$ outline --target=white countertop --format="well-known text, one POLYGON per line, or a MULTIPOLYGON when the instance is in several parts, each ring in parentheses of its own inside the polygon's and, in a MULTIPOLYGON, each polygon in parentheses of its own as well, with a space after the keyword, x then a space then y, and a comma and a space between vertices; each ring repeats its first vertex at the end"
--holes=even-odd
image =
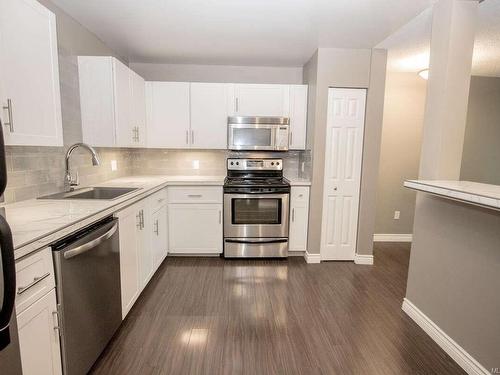
POLYGON ((93 222, 111 214, 169 185, 184 185, 188 184, 222 186, 225 176, 131 176, 108 181, 94 186, 136 187, 140 189, 114 200, 39 200, 35 199, 13 203, 4 206, 6 217, 12 231, 16 259, 59 239, 93 222))
POLYGON ((293 177, 285 176, 285 178, 289 181, 291 186, 311 186, 311 182, 310 179, 303 178, 297 177, 293 177))
POLYGON ((437 195, 454 200, 461 201, 467 203, 497 210, 500 210, 500 186, 467 181, 432 180, 408 180, 404 182, 404 187, 437 195))

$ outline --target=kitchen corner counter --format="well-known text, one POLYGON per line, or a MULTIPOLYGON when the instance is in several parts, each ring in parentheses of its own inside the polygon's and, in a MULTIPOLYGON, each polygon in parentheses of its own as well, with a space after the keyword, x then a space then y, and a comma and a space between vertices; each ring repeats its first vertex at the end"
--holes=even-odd
POLYGON ((165 187, 175 185, 192 185, 223 186, 225 176, 132 176, 111 180, 94 186, 133 187, 140 189, 113 200, 41 200, 35 199, 4 205, 5 215, 12 231, 16 259, 20 258, 92 223, 116 212, 140 200, 165 187))
POLYGON ((297 177, 289 177, 285 176, 285 177, 289 182, 291 186, 311 186, 311 182, 310 179, 303 178, 297 177))
POLYGON ((411 189, 428 193, 445 198, 470 204, 496 210, 500 210, 500 186, 496 185, 486 184, 467 181, 427 180, 405 180, 404 186, 411 189))

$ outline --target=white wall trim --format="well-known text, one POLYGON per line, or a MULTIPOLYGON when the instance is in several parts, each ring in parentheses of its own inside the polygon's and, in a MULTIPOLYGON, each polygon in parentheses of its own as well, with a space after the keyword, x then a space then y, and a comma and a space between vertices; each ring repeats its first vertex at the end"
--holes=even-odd
POLYGON ((373 265, 374 261, 374 259, 373 255, 355 254, 354 261, 355 264, 362 265, 373 265))
POLYGON ((374 241, 377 242, 412 242, 412 234, 374 234, 374 241))
POLYGON ((320 263, 321 261, 321 254, 313 254, 307 252, 307 250, 304 254, 304 258, 306 261, 306 263, 320 263))
POLYGON ((403 299, 402 310, 424 330, 448 355, 470 375, 488 375, 491 373, 488 371, 463 348, 449 336, 428 317, 410 301, 406 298, 403 299))

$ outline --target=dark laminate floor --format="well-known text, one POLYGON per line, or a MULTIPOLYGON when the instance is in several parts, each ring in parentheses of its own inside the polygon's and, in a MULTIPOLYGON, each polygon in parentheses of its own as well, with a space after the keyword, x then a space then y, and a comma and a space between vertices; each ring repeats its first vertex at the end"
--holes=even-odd
POLYGON ((375 249, 375 266, 357 266, 349 262, 332 262, 315 265, 306 265, 302 258, 291 258, 287 261, 227 261, 216 258, 168 258, 141 297, 120 330, 94 367, 95 374, 322 374, 462 374, 462 370, 418 327, 400 309, 405 292, 409 245, 379 244, 375 249))

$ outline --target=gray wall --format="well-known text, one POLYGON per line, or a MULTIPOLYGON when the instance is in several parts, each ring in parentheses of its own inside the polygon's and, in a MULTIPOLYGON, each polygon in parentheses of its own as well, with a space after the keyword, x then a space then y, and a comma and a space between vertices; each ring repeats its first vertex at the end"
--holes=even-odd
POLYGON ((412 247, 406 297, 487 369, 500 366, 500 292, 500 250, 500 213, 420 193, 417 196, 417 215, 415 216, 414 239, 412 247))
POLYGON ((359 50, 347 49, 319 48, 304 67, 304 83, 310 84, 308 116, 308 146, 312 151, 311 189, 310 212, 308 239, 308 252, 314 254, 320 253, 322 211, 325 156, 325 145, 328 98, 328 87, 344 87, 369 88, 367 106, 364 150, 360 210, 360 219, 358 235, 358 247, 357 252, 361 254, 372 254, 376 178, 379 156, 379 147, 382 119, 386 55, 385 51, 360 49, 359 50))
POLYGON ((217 65, 159 64, 138 63, 131 63, 129 67, 147 80, 156 81, 176 81, 199 82, 256 83, 267 83, 298 84, 302 83, 302 67, 278 67, 256 66, 239 66, 217 65))
POLYGON ((485 77, 473 76, 471 80, 467 117, 467 122, 463 150, 461 170, 461 179, 485 183, 500 185, 500 78, 496 77, 485 77))
POLYGON ((411 234, 413 230, 413 222, 415 206, 416 192, 403 188, 403 180, 408 179, 416 179, 418 175, 421 141, 426 93, 426 81, 414 73, 387 72, 380 163, 377 191, 377 205, 375 233, 384 234, 411 234), (402 212, 399 220, 394 219, 395 210, 402 212))

